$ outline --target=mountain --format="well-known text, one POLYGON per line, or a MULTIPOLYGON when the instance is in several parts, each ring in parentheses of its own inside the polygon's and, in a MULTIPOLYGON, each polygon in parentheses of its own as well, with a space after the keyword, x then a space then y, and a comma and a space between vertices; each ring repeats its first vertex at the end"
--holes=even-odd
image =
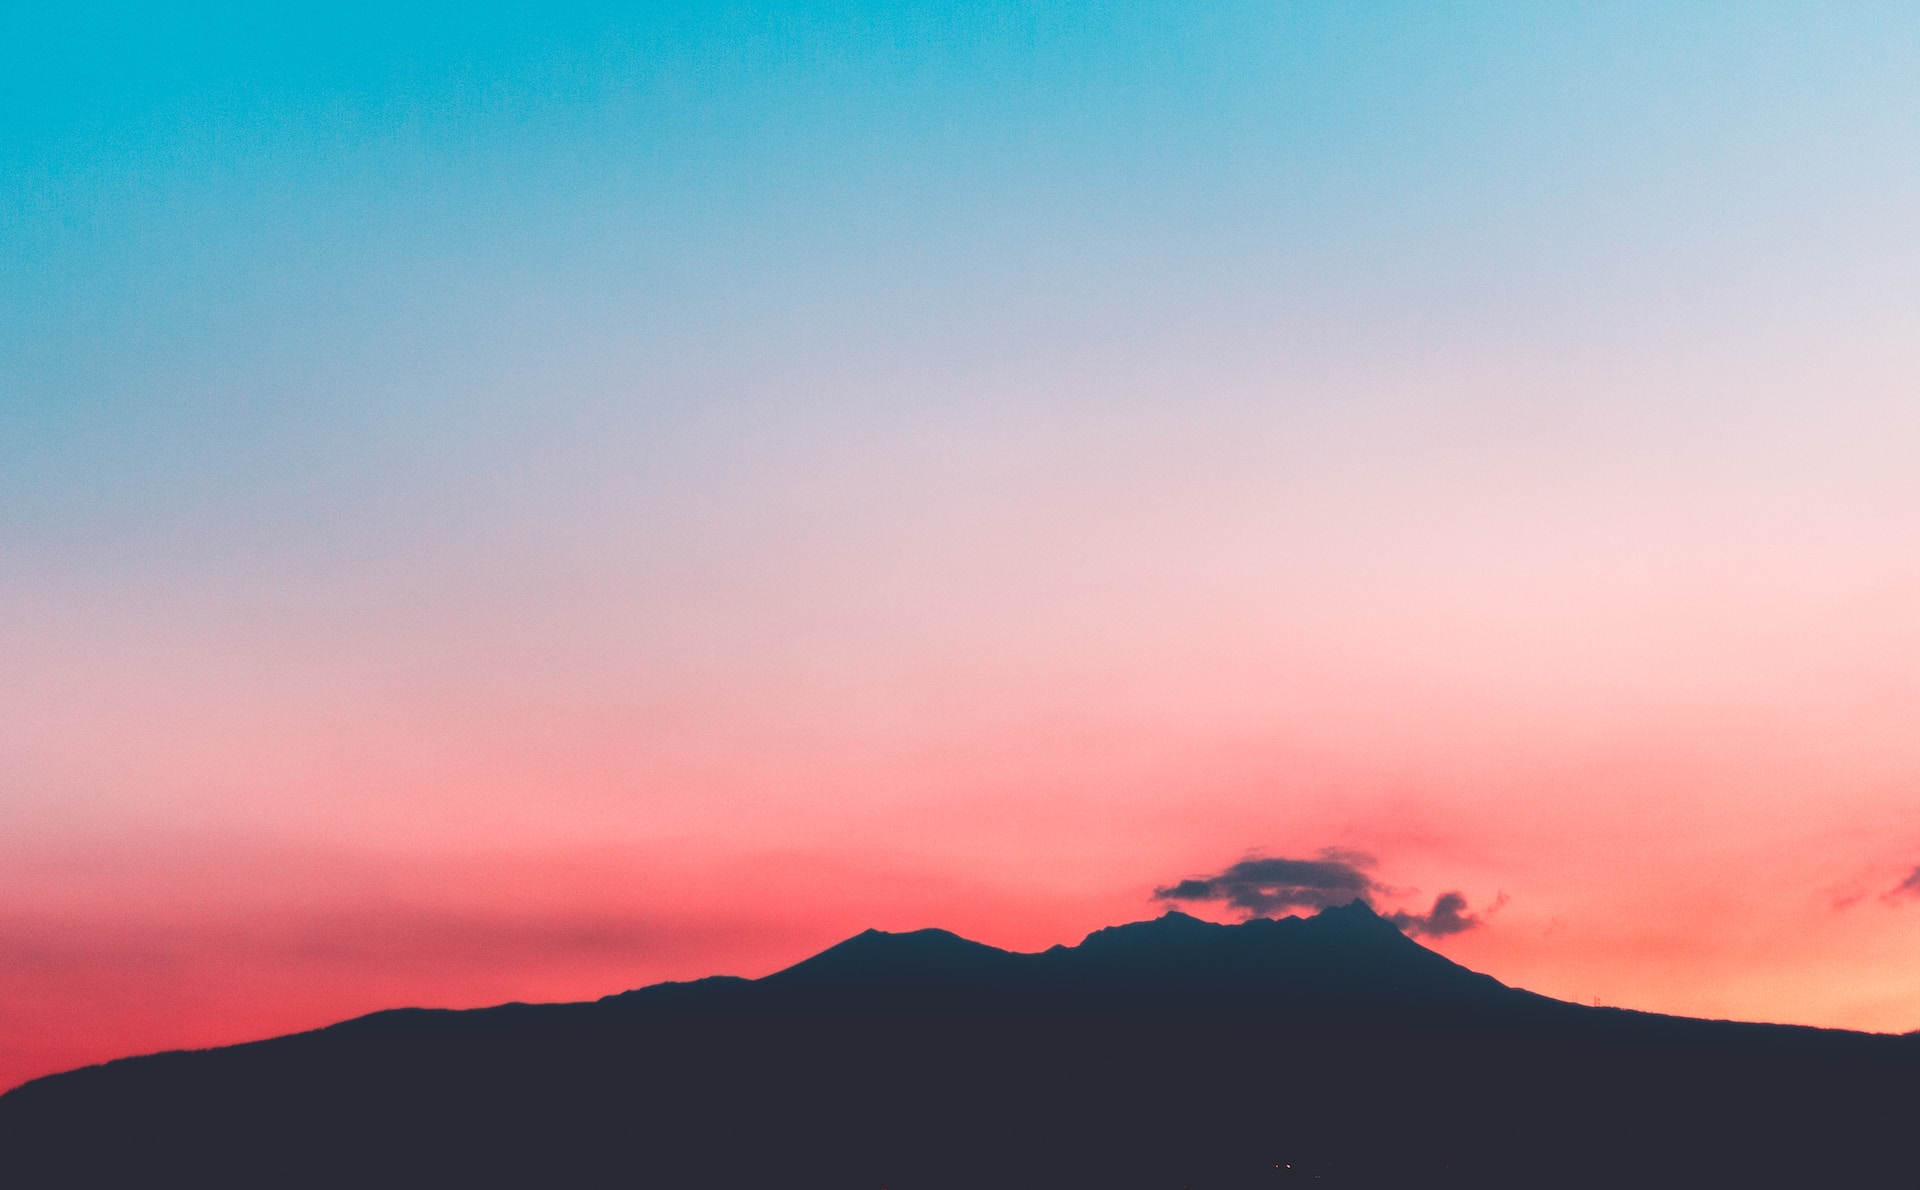
POLYGON ((1920 1113, 1920 1038, 1686 1019, 1567 1004, 1505 986, 1424 949, 1359 902, 1312 916, 1223 926, 1172 913, 1030 955, 997 950, 939 930, 860 934, 773 976, 661 984, 587 1003, 382 1012, 317 1031, 239 1046, 128 1059, 35 1081, 0 1097, 0 1183, 10 1186, 467 1186, 948 1190, 1032 1187, 1161 1190, 1257 1187, 1920 1186, 1920 1162, 1908 1138, 1920 1113))

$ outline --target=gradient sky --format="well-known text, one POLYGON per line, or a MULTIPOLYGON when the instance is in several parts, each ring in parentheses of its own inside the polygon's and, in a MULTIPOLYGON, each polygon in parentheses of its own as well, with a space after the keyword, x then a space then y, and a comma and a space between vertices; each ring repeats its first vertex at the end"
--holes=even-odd
POLYGON ((1506 981, 1582 1002, 1890 1030, 1919 1025, 1920 861, 1920 14, 1911 5, 1380 5, 1225 1, 1188 5, 686 5, 516 12, 480 5, 9 6, 0 16, 0 1084, 128 1052, 242 1040, 394 1005, 588 997, 671 977, 771 971, 860 928, 939 927, 1032 949, 1160 911, 1152 890, 1258 855, 1372 854, 1384 910, 1462 890, 1482 927, 1431 944, 1506 981))

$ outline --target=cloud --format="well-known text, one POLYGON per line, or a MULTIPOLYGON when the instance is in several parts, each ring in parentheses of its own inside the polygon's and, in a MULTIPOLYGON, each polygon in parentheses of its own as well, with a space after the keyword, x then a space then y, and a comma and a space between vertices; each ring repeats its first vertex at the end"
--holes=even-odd
POLYGON ((1415 915, 1402 910, 1387 915, 1388 920, 1411 936, 1445 937, 1474 929, 1483 923, 1480 915, 1467 913, 1468 903, 1463 894, 1457 891, 1449 891, 1436 898, 1432 909, 1427 915, 1415 915))
POLYGON ((1257 917, 1295 908, 1316 910, 1361 900, 1371 904, 1373 893, 1385 890, 1364 871, 1375 863, 1371 855, 1331 848, 1322 850, 1316 860, 1256 856, 1242 860, 1217 875, 1183 880, 1174 885, 1155 889, 1154 898, 1166 901, 1223 901, 1229 906, 1257 917))
POLYGON ((1910 896, 1920 897, 1920 866, 1916 866, 1900 884, 1885 894, 1885 899, 1890 901, 1898 898, 1910 896))
MULTIPOLYGON (((1189 878, 1155 890, 1154 898, 1162 901, 1221 902, 1252 917, 1275 915, 1291 909, 1318 910, 1359 901, 1377 909, 1376 897, 1396 893, 1369 874, 1377 861, 1366 853, 1329 847, 1312 859, 1254 856, 1244 859, 1215 875, 1189 878)), ((1418 914, 1399 909, 1383 916, 1410 936, 1444 937, 1465 932, 1483 924, 1483 915, 1468 913, 1468 901, 1458 890, 1441 893, 1428 913, 1418 914)), ((1503 892, 1489 913, 1507 903, 1503 892)))

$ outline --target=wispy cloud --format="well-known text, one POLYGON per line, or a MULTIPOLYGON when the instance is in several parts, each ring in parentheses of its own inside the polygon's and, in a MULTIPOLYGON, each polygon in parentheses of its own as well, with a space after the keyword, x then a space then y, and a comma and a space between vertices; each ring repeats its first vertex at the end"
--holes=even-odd
POLYGON ((1906 877, 1903 881, 1885 894, 1883 898, 1890 901, 1908 897, 1920 897, 1920 866, 1916 866, 1906 877))

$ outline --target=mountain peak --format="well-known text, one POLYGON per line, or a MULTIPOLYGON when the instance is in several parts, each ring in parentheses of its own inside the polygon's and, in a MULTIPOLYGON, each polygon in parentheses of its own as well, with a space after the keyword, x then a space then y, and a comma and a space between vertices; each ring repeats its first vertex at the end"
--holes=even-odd
POLYGON ((1323 929, 1331 928, 1376 934, 1383 937, 1389 934, 1405 938, 1405 932, 1363 900, 1357 898, 1343 905, 1325 907, 1308 920, 1323 929))
POLYGON ((1233 927, 1195 917, 1178 910, 1170 909, 1157 918, 1105 927, 1091 932, 1074 948, 1056 947, 1057 950, 1093 947, 1097 949, 1121 942, 1163 944, 1167 942, 1208 937, 1233 927))
POLYGON ((1405 939, 1403 932, 1364 901, 1357 898, 1347 904, 1325 907, 1309 918, 1293 915, 1277 918, 1257 916, 1238 923, 1222 923, 1199 918, 1176 909, 1165 910, 1159 917, 1095 930, 1086 936, 1077 948, 1057 947, 1053 949, 1075 949, 1089 947, 1099 950, 1117 946, 1171 946, 1242 936, 1270 937, 1275 929, 1287 931, 1304 928, 1317 935, 1405 939))
POLYGON ((765 978, 772 984, 827 986, 850 983, 924 983, 967 978, 984 969, 995 969, 1013 957, 1010 953, 935 927, 897 933, 870 928, 801 962, 765 978))

